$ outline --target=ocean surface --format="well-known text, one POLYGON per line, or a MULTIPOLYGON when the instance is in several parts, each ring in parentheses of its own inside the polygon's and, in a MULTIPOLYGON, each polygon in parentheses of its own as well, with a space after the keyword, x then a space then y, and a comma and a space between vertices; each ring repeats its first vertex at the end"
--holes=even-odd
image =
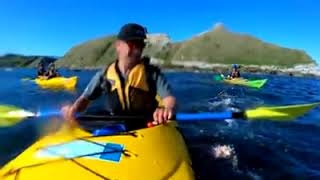
MULTIPOLYGON (((257 121, 234 120, 181 122, 179 123, 190 153, 197 179, 288 179, 320 179, 320 108, 318 107, 291 122, 277 122, 269 120, 257 121)), ((320 79, 301 77, 244 74, 245 77, 258 79, 267 77, 268 83, 261 90, 226 84, 213 80, 214 73, 168 72, 165 74, 177 98, 179 112, 202 112, 235 111, 262 106, 272 106, 307 103, 320 101, 320 79)), ((76 89, 72 91, 42 89, 29 81, 23 81, 22 78, 31 77, 36 73, 34 69, 7 69, 0 69, 0 104, 12 105, 33 111, 40 111, 57 110, 63 105, 73 102, 82 92, 96 71, 92 70, 79 71, 61 70, 61 74, 68 77, 75 75, 80 78, 76 89)), ((12 127, 0 128, 0 167, 16 156, 43 135, 51 119, 36 118, 23 121, 12 127)))

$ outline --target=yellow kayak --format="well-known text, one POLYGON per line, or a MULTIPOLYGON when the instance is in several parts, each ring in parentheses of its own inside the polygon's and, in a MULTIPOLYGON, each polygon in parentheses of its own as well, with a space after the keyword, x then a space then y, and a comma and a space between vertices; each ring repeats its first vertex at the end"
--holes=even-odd
POLYGON ((42 179, 51 180, 74 179, 79 180, 124 179, 150 180, 151 179, 181 179, 185 180, 194 179, 194 175, 191 166, 191 161, 184 141, 181 135, 176 128, 174 122, 164 125, 132 131, 121 135, 95 136, 79 128, 74 129, 72 132, 65 127, 52 135, 44 137, 30 147, 16 158, 4 166, 0 171, 0 179, 9 180, 35 180, 42 179))
POLYGON ((45 79, 40 77, 41 78, 37 78, 33 81, 41 87, 44 88, 62 88, 71 89, 75 87, 77 83, 77 76, 72 76, 74 77, 65 78, 67 77, 57 77, 49 79, 45 79))

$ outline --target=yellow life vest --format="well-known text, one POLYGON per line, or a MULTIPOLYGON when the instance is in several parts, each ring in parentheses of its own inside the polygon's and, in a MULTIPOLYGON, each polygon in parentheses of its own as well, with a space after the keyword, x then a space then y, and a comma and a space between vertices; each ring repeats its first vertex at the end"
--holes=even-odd
POLYGON ((110 110, 114 113, 131 113, 135 114, 139 113, 139 115, 153 113, 159 104, 156 98, 156 89, 155 82, 151 82, 150 77, 149 79, 147 67, 151 65, 142 62, 133 67, 130 72, 126 80, 122 80, 121 77, 120 72, 117 66, 118 60, 109 66, 106 70, 104 75, 106 80, 111 84, 111 89, 107 96, 107 100, 109 105, 110 110))

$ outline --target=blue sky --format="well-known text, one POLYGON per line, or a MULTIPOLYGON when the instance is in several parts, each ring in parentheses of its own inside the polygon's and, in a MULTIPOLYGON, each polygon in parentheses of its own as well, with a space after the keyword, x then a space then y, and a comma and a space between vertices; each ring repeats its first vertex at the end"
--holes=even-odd
POLYGON ((105 0, 12 0, 0 0, 0 54, 11 53, 17 53, 29 55, 52 55, 61 56, 73 46, 88 40, 116 33, 122 25, 128 22, 135 22, 145 25, 151 33, 165 32, 175 41, 186 40, 197 34, 212 28, 215 23, 221 22, 231 31, 250 34, 264 41, 277 44, 285 47, 305 50, 311 57, 320 63, 320 9, 320 1, 314 0, 221 0, 209 0, 185 1, 163 0, 159 1, 135 0, 110 1, 105 0))

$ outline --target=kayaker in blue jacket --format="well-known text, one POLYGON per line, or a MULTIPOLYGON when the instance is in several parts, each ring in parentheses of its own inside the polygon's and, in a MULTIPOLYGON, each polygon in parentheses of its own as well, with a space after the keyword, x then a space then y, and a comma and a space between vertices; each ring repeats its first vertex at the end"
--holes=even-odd
POLYGON ((239 69, 241 67, 236 64, 233 64, 232 66, 232 70, 230 75, 228 75, 228 79, 241 78, 240 72, 239 69))
MULTIPOLYGON (((62 109, 65 119, 71 123, 75 123, 75 114, 78 112, 83 112, 88 106, 90 102, 95 100, 102 95, 105 95, 107 100, 105 109, 112 115, 140 116, 151 117, 146 121, 151 122, 155 125, 164 123, 173 117, 176 104, 175 98, 172 94, 169 84, 158 67, 151 65, 148 57, 142 57, 142 53, 145 46, 146 33, 147 33, 146 29, 140 25, 131 23, 123 26, 117 36, 117 39, 114 44, 116 50, 117 58, 114 62, 106 66, 93 77, 81 96, 71 105, 64 106, 62 109)), ((147 122, 142 123, 146 126, 147 122)))

